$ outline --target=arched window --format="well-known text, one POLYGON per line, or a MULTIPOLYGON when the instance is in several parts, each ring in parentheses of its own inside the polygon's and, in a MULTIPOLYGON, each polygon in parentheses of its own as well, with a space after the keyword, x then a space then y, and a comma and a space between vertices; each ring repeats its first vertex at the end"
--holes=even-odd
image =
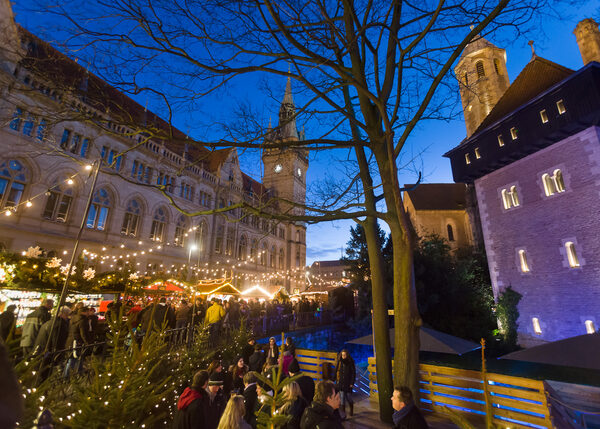
POLYGON ((534 317, 535 318, 532 318, 533 329, 535 334, 540 335, 542 334, 541 326, 538 318, 534 317))
POLYGON ((121 234, 131 237, 136 237, 138 233, 138 228, 140 223, 141 211, 141 204, 137 199, 133 199, 128 202, 125 215, 123 221, 121 232, 121 234))
POLYGON ((215 240, 215 253, 221 253, 223 250, 224 230, 224 226, 220 224, 217 228, 215 240))
POLYGON ((553 178, 548 174, 546 173, 542 175, 542 179, 544 188, 545 196, 549 196, 553 195, 556 191, 555 184, 553 178))
POLYGON ((282 247, 279 251, 279 270, 284 269, 285 263, 285 257, 284 250, 282 247))
POLYGON ((568 261, 569 265, 571 268, 575 268, 580 267, 580 263, 577 254, 575 246, 573 242, 569 241, 565 243, 565 248, 567 252, 568 261))
POLYGON ((590 320, 586 320, 585 323, 586 330, 587 334, 592 334, 596 332, 594 321, 590 320))
POLYGON ((174 245, 178 247, 183 247, 185 243, 185 238, 187 235, 186 229, 188 228, 187 223, 187 218, 183 215, 181 215, 178 220, 176 225, 175 232, 174 241, 174 245))
POLYGON ((16 160, 9 160, 0 164, 0 207, 6 208, 18 205, 22 197, 25 188, 26 180, 26 170, 20 162, 16 160))
POLYGON ((565 191, 565 186, 562 173, 560 169, 556 169, 553 175, 553 179, 555 186, 557 192, 561 193, 565 191))
POLYGON ((476 70, 478 78, 480 78, 485 77, 485 73, 483 61, 478 61, 476 64, 476 70))
POLYGON ((524 249, 518 250, 520 267, 521 272, 526 273, 530 271, 526 253, 524 249))
POLYGON ((516 207, 520 205, 520 203, 518 195, 516 186, 512 185, 510 189, 510 194, 513 206, 516 207))
POLYGON ((247 254, 247 239, 245 235, 242 235, 239 242, 238 247, 238 252, 237 256, 239 260, 246 260, 247 254))
POLYGON ((109 211, 111 204, 109 193, 106 189, 102 188, 95 192, 89 211, 86 223, 87 228, 101 230, 105 230, 109 211))
POLYGON ((501 75, 501 71, 500 62, 496 57, 493 62, 494 62, 494 66, 496 74, 501 75))
MULTIPOLYGON (((256 258, 257 254, 257 240, 253 238, 250 251, 250 257, 252 258, 256 258)), ((256 262, 255 260, 252 262, 256 262)))
POLYGON ((233 256, 234 244, 234 232, 235 234, 234 228, 230 227, 227 232, 225 246, 225 254, 229 256, 233 256))
POLYGON ((455 241, 454 240, 454 235, 452 225, 448 224, 447 225, 448 240, 451 242, 455 241))
POLYGON ((46 219, 59 222, 66 222, 69 211, 72 201, 72 189, 65 186, 56 185, 49 189, 49 194, 42 216, 46 219))
POLYGON ((260 259, 260 263, 262 266, 266 266, 267 264, 267 247, 266 243, 263 243, 261 247, 260 259))
POLYGON ((503 205, 504 209, 508 209, 511 208, 512 202, 509 192, 507 189, 503 189, 502 192, 502 197, 503 205))
POLYGON ((276 268, 276 247, 273 245, 271 248, 271 250, 269 256, 269 262, 270 268, 276 268))
POLYGON ((167 221, 167 210, 163 207, 159 207, 155 212, 153 218, 150 235, 150 239, 154 241, 161 242, 164 240, 164 236, 165 228, 167 221))

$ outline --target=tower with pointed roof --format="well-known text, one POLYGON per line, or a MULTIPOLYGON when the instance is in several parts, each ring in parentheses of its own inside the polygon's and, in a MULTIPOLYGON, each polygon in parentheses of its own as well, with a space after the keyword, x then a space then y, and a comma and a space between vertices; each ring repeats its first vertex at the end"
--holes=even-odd
POLYGON ((585 65, 592 61, 600 62, 600 32, 598 24, 593 18, 587 18, 578 23, 574 31, 584 65, 585 65))
MULTIPOLYGON (((303 215, 305 211, 301 206, 305 205, 306 187, 306 175, 308 167, 308 152, 304 149, 293 144, 304 138, 303 132, 299 135, 296 123, 296 110, 292 94, 291 80, 288 78, 283 99, 279 109, 279 124, 273 129, 269 123, 269 130, 265 139, 265 147, 262 153, 262 159, 264 168, 263 185, 270 190, 272 195, 282 199, 278 204, 281 211, 295 215, 303 215)), ((292 278, 292 282, 289 287, 291 293, 296 289, 304 290, 304 281, 300 274, 306 264, 306 225, 302 222, 289 222, 286 227, 286 235, 287 249, 286 254, 287 262, 286 266, 296 273, 292 278)))
POLYGON ((497 47, 482 37, 478 36, 466 46, 454 70, 457 78, 460 83, 460 92, 467 131, 467 137, 471 136, 501 97, 510 85, 506 65, 506 54, 505 50, 497 47))

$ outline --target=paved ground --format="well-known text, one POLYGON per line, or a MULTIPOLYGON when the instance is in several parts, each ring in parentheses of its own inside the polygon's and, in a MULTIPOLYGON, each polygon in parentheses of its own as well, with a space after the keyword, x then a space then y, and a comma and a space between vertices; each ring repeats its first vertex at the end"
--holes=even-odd
MULTIPOLYGON (((393 426, 381 422, 379 419, 379 412, 376 403, 370 401, 367 396, 357 400, 355 404, 354 415, 344 422, 345 429, 387 428, 391 428, 393 426)), ((427 420, 431 429, 455 429, 458 427, 451 423, 438 417, 430 416, 426 416, 427 420)))

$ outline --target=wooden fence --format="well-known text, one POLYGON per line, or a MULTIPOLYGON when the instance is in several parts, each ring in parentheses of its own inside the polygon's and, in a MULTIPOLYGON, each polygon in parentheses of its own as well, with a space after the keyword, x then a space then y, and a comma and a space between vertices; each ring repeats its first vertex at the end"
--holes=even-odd
POLYGON ((334 368, 337 355, 335 352, 318 351, 302 349, 296 349, 296 355, 301 371, 307 375, 311 376, 316 381, 324 379, 331 379, 334 374, 328 374, 329 370, 326 368, 330 365, 334 368))
MULTIPOLYGON (((420 406, 424 411, 447 415, 451 411, 466 418, 478 427, 482 427, 486 413, 486 396, 481 372, 439 366, 420 364, 420 406)), ((564 428, 565 422, 552 421, 546 394, 545 383, 541 381, 497 374, 487 373, 488 401, 492 411, 494 423, 503 428, 564 428)), ((369 362, 370 399, 377 400, 377 391, 375 359, 370 357, 369 362)))

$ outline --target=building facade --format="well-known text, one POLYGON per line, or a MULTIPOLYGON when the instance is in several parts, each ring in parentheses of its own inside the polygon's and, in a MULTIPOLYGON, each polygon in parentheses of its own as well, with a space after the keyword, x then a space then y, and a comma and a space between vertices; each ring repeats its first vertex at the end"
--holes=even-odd
POLYGON ((423 237, 433 234, 445 239, 452 250, 467 247, 477 247, 480 243, 476 240, 479 236, 476 231, 478 227, 478 219, 472 215, 470 194, 469 187, 462 183, 439 183, 435 184, 403 185, 407 190, 404 195, 403 201, 404 207, 418 236, 423 237))
POLYGON ((494 294, 497 298, 507 286, 520 293, 518 329, 520 343, 525 346, 595 332, 600 320, 600 242, 597 238, 600 232, 596 214, 600 208, 600 62, 600 39, 597 25, 587 20, 577 26, 577 37, 585 63, 583 68, 574 71, 535 55, 472 134, 446 155, 450 158, 455 181, 474 183, 475 187, 494 294))
POLYGON ((332 260, 328 261, 315 261, 310 267, 310 284, 308 290, 311 291, 328 291, 339 287, 348 285, 350 282, 350 265, 341 260, 332 260))
MULTIPOLYGON (((80 246, 89 265, 101 271, 116 270, 125 264, 135 267, 139 275, 174 274, 188 269, 188 279, 233 276, 236 286, 283 286, 290 290, 305 288, 306 226, 300 223, 277 221, 256 216, 241 208, 226 209, 242 202, 274 213, 288 208, 284 203, 270 204, 273 198, 286 198, 291 206, 304 204, 308 163, 306 154, 283 147, 276 153, 265 153, 264 184, 241 171, 236 149, 211 150, 192 144, 186 135, 30 33, 15 24, 8 2, 2 2, 1 19, 5 46, 12 46, 0 57, 1 113, 4 120, 0 129, 0 248, 18 252, 37 246, 66 260, 70 256, 82 219, 85 225, 80 246), (100 159, 102 163, 93 193, 90 171, 100 159), (85 211, 89 194, 92 198, 88 215, 85 211), (212 214, 215 209, 223 209, 222 213, 212 214), (279 172, 275 165, 285 166, 279 172)), ((295 126, 295 114, 289 81, 280 112, 281 124, 271 132, 278 138, 291 138, 284 131, 295 126)))

